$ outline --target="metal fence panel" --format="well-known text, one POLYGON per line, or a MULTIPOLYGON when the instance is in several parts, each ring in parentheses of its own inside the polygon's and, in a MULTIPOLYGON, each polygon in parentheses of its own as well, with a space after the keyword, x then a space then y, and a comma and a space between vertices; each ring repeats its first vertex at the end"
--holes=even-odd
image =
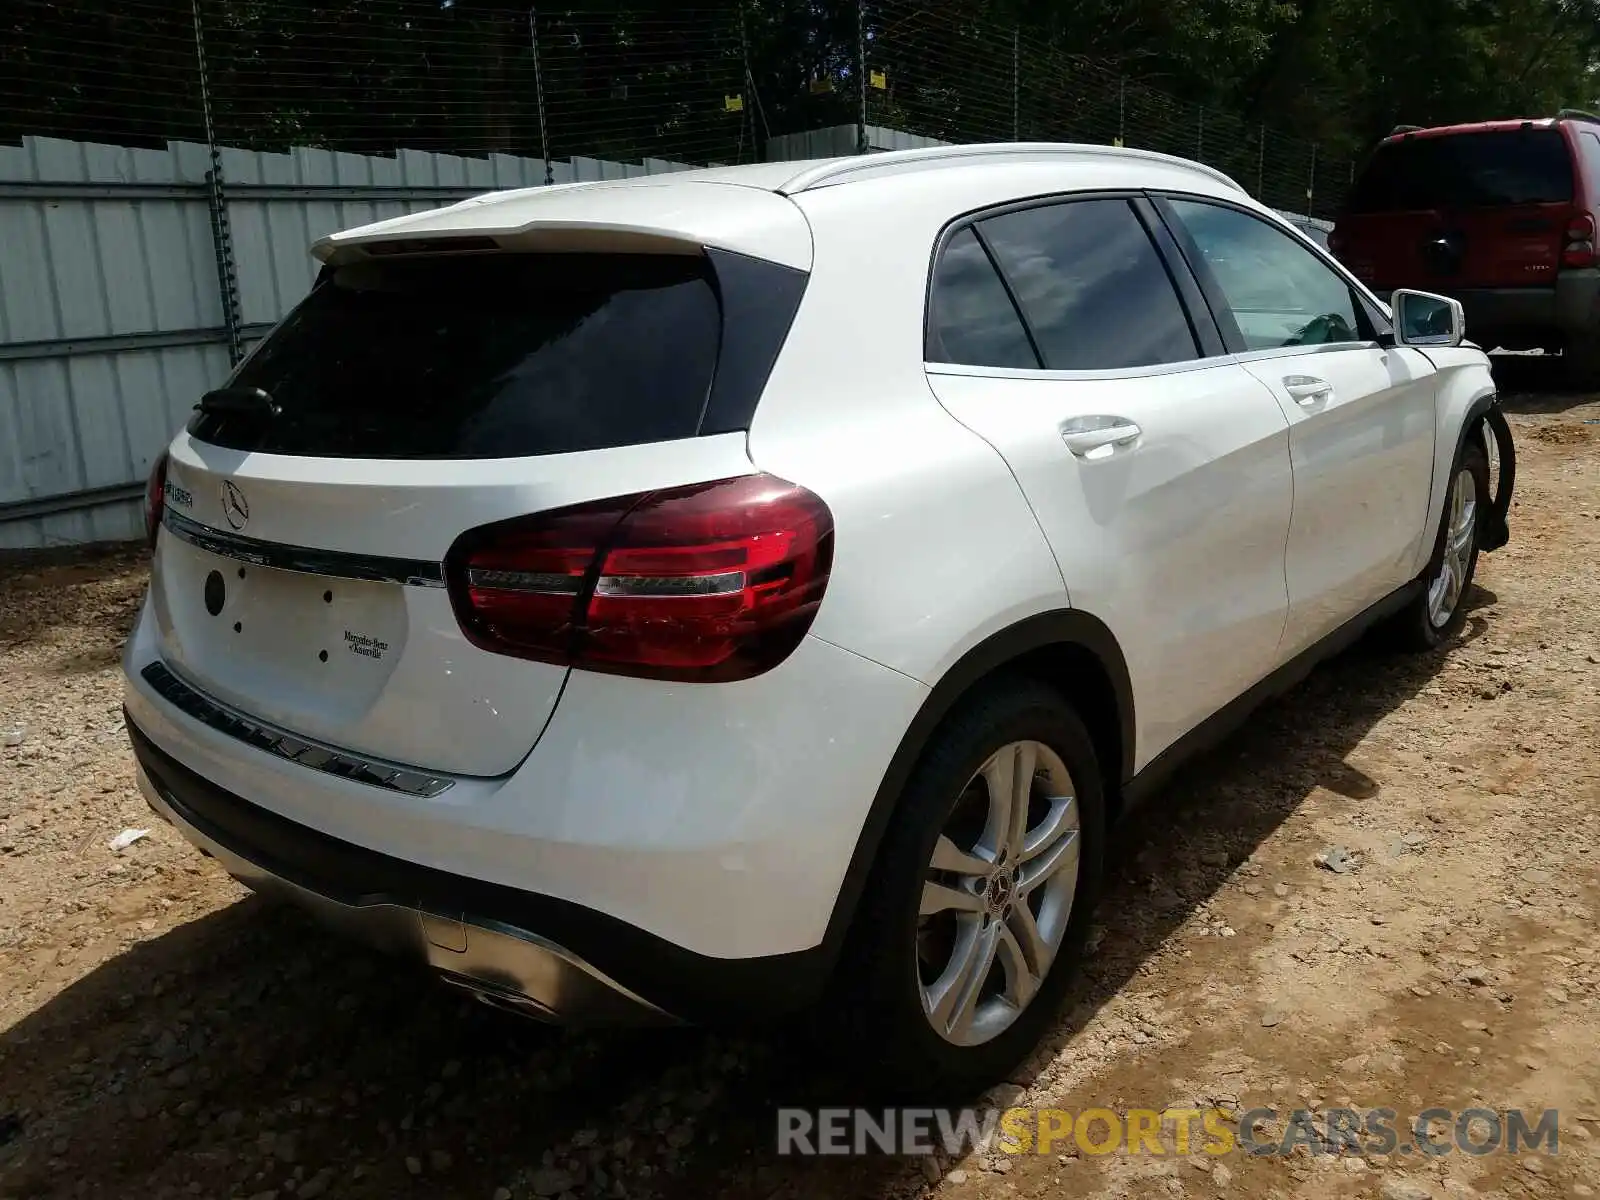
MULTIPOLYGON (((202 392, 224 379, 230 368, 205 180, 211 164, 208 146, 173 142, 164 150, 136 149, 27 136, 20 146, 0 146, 0 387, 0 549, 135 538, 142 531, 139 498, 150 465, 202 392)), ((245 341, 256 339, 305 295, 315 275, 308 245, 329 232, 452 202, 455 196, 419 193, 394 200, 379 199, 374 188, 460 188, 458 194, 546 183, 545 161, 500 154, 478 158, 404 150, 391 157, 304 148, 279 154, 224 147, 221 153, 245 341)), ((685 169, 660 160, 632 168, 639 173, 685 169)), ((603 177, 624 177, 620 164, 592 162, 603 177)), ((556 182, 573 178, 568 164, 551 164, 556 182)))

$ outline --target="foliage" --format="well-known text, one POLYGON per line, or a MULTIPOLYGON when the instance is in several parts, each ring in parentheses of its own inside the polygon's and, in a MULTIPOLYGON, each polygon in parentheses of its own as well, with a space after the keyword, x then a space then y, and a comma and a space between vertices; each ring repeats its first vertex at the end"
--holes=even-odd
MULTIPOLYGON (((310 144, 353 150, 416 148, 732 161, 757 157, 767 135, 855 121, 861 109, 860 49, 885 86, 869 90, 869 120, 950 138, 1117 136, 1134 114, 1148 125, 1144 140, 1248 163, 1268 126, 1333 160, 1359 154, 1392 126, 1551 113, 1560 106, 1590 106, 1600 48, 1600 0, 925 0, 673 0, 578 0, 530 6, 517 0, 201 0, 215 129, 220 140, 259 146, 310 144)), ((158 145, 166 137, 203 137, 190 0, 9 0, 0 19, 0 139, 33 133, 158 145)))

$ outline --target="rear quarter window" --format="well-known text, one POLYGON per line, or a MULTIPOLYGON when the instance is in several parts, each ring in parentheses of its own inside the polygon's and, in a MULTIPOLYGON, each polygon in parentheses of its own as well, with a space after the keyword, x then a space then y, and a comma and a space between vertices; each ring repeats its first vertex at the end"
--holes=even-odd
POLYGON ((1019 314, 988 254, 970 227, 957 232, 946 245, 934 273, 927 356, 932 361, 978 366, 1037 368, 1040 364, 1019 314))
POLYGON ((364 262, 332 269, 241 367, 232 383, 265 390, 281 411, 269 420, 197 413, 189 431, 202 440, 233 448, 294 455, 401 459, 522 457, 690 437, 698 432, 717 365, 722 313, 709 264, 703 256, 507 253, 364 262))

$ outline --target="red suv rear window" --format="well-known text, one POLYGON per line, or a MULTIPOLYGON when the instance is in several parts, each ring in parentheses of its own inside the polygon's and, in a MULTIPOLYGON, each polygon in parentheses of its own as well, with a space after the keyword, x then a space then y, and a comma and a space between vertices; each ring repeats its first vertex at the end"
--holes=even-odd
POLYGON ((1568 145, 1559 130, 1551 128, 1486 131, 1411 138, 1382 145, 1362 173, 1351 196, 1347 211, 1358 213, 1446 208, 1454 209, 1571 202, 1574 194, 1573 172, 1568 145))

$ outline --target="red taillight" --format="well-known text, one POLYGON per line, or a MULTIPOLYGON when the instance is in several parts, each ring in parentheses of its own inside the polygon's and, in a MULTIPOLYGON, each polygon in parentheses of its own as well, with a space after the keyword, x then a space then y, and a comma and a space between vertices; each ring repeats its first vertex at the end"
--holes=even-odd
POLYGON ((1592 215, 1586 213, 1573 217, 1566 229, 1561 261, 1563 266, 1581 268, 1594 266, 1596 262, 1595 240, 1596 226, 1592 215))
POLYGON ((145 498, 145 524, 148 543, 152 549, 155 545, 163 514, 166 479, 169 459, 168 453, 163 451, 157 458, 148 477, 145 498))
POLYGON ((615 673, 688 681, 743 679, 774 667, 793 650, 810 626, 831 569, 832 519, 823 501, 805 489, 768 475, 753 475, 692 486, 609 499, 488 526, 464 535, 446 558, 452 598, 462 629, 475 645, 497 653, 615 673))

